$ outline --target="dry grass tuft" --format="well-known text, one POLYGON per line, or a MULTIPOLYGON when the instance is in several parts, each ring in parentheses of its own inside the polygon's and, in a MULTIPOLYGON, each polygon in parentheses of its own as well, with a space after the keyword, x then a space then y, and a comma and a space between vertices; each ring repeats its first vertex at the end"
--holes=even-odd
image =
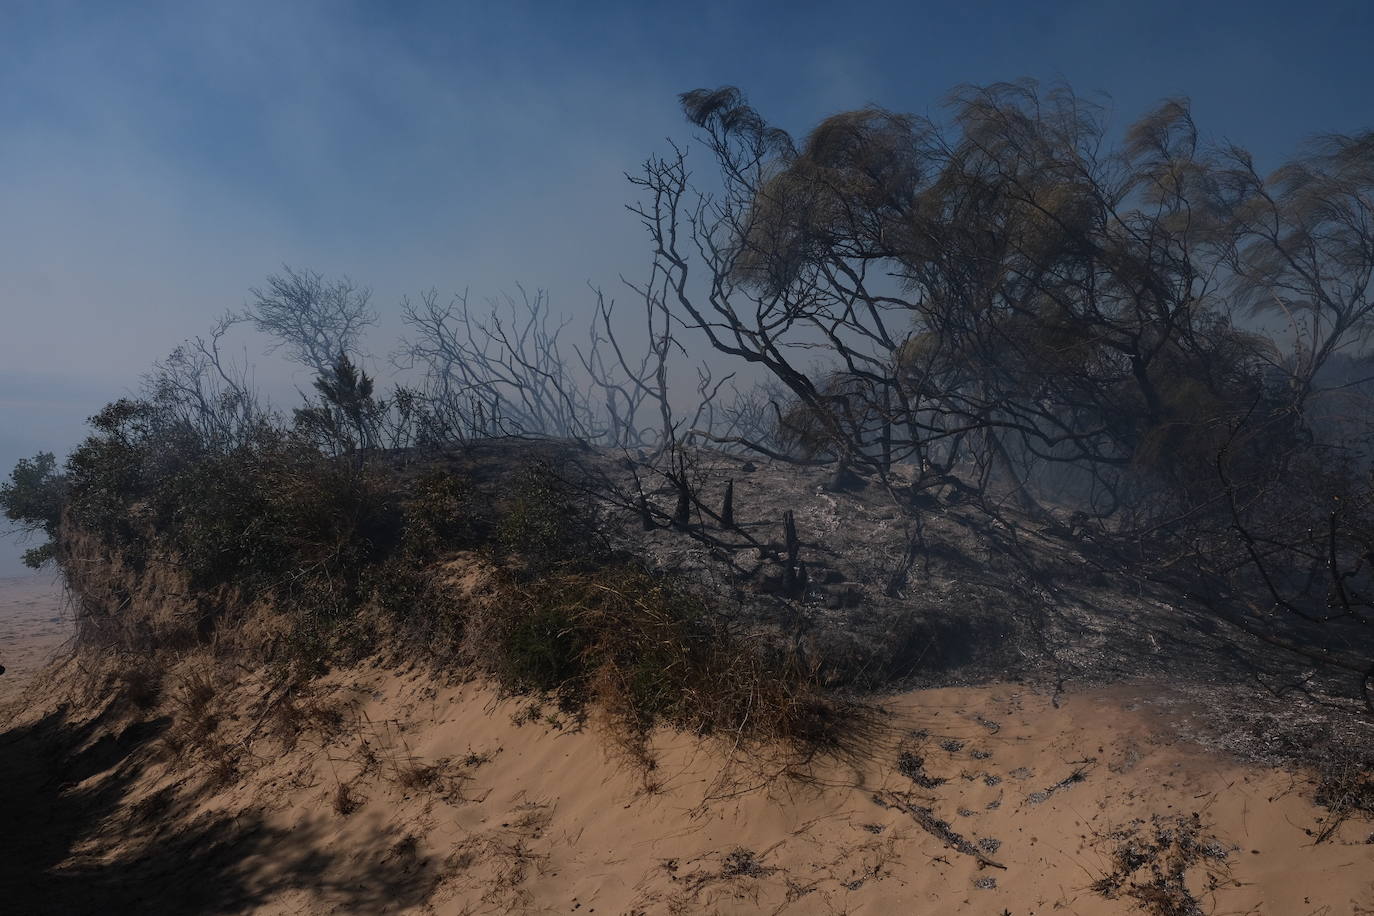
MULTIPOLYGON (((240 759, 243 752, 241 742, 222 736, 220 726, 235 686, 225 670, 216 665, 214 659, 206 656, 190 656, 168 664, 162 706, 170 721, 160 738, 161 752, 165 759, 194 766, 209 788, 218 788, 235 782, 239 776, 240 759)), ((145 664, 156 664, 155 658, 145 664)))
POLYGON ((1319 769, 1315 800, 1330 811, 1321 828, 1316 834, 1316 843, 1324 842, 1332 837, 1347 820, 1358 817, 1374 821, 1374 760, 1349 753, 1338 753, 1327 760, 1319 769))
POLYGON ((336 814, 345 817, 355 812, 363 803, 363 799, 354 794, 349 784, 340 782, 331 797, 332 807, 336 814))
POLYGON ((443 767, 439 765, 426 765, 412 759, 399 764, 396 771, 395 782, 401 788, 408 791, 419 791, 433 787, 442 775, 443 767))
POLYGON ((156 707, 161 699, 162 693, 162 673, 154 666, 141 659, 130 663, 119 671, 118 678, 122 696, 138 710, 147 711, 156 707))
POLYGON ((303 736, 314 735, 322 744, 327 743, 348 730, 347 718, 342 710, 313 695, 307 683, 292 684, 277 698, 268 700, 260 718, 268 733, 279 742, 284 752, 292 751, 303 736))
POLYGON ((1141 820, 1106 835, 1112 870, 1092 884, 1092 889, 1105 898, 1117 899, 1123 896, 1135 900, 1143 911, 1154 916, 1199 916, 1206 911, 1190 887, 1200 888, 1208 895, 1230 880, 1226 870, 1226 862, 1232 850, 1214 837, 1206 836, 1199 814, 1154 817, 1148 827, 1141 820), (1200 868, 1201 875, 1189 875, 1200 868))

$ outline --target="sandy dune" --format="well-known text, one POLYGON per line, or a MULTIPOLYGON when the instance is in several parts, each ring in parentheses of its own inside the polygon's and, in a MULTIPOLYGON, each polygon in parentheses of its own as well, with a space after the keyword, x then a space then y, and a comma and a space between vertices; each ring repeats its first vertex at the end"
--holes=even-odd
MULTIPOLYGON (((433 691, 421 681, 378 681, 356 712, 375 729, 373 743, 411 765, 434 766, 434 787, 406 792, 369 776, 354 752, 315 770, 324 797, 294 797, 282 816, 306 818, 326 804, 332 775, 365 802, 336 828, 330 846, 348 849, 366 823, 416 840, 415 853, 435 885, 425 905, 440 913, 483 912, 1108 913, 1129 912, 1151 897, 1156 868, 1178 849, 1121 874, 1121 848, 1157 842, 1162 834, 1198 849, 1197 860, 1180 871, 1205 913, 1374 913, 1374 824, 1346 824, 1334 839, 1316 846, 1310 834, 1322 821, 1301 780, 1282 772, 1254 769, 1181 744, 1159 717, 1137 709, 1128 691, 1050 697, 1007 686, 926 691, 892 699, 894 734, 865 760, 800 768, 789 775, 757 763, 729 765, 721 752, 680 737, 663 737, 655 771, 637 775, 607 757, 600 736, 532 723, 515 727, 521 708, 475 688, 433 691)), ((308 891, 280 901, 280 912, 312 911, 308 891)))
POLYGON ((32 710, 10 724, 5 751, 10 835, 57 826, 67 841, 44 852, 23 848, 0 869, 0 893, 31 904, 14 912, 369 913, 920 913, 1035 914, 1179 913, 1374 914, 1374 823, 1348 820, 1326 842, 1315 842, 1327 818, 1303 775, 1251 766, 1189 744, 1130 688, 1052 695, 1007 685, 917 691, 889 699, 889 733, 854 760, 803 764, 739 754, 729 743, 662 734, 654 741, 655 768, 646 771, 614 753, 596 722, 579 723, 525 698, 500 698, 481 684, 441 686, 428 675, 371 667, 334 673, 291 697, 253 679, 221 690, 195 715, 213 724, 187 749, 184 714, 198 672, 227 670, 193 657, 165 685, 165 705, 132 717, 109 710, 89 722, 67 721, 60 709, 32 710), (61 772, 40 772, 24 762, 40 759, 62 739, 61 772))
POLYGON ((445 685, 429 674, 371 666, 337 672, 290 692, 246 669, 202 656, 185 658, 141 707, 112 687, 71 661, 40 670, 69 637, 58 590, 43 578, 1 582, 0 649, 9 672, 0 681, 0 798, 7 821, 0 864, 0 911, 20 913, 600 913, 604 914, 769 913, 973 913, 991 916, 1134 913, 1374 914, 1374 823, 1351 818, 1327 833, 1329 811, 1315 804, 1309 775, 1261 767, 1191 743, 1187 735, 1201 713, 1143 683, 1054 693, 1014 684, 917 690, 886 699, 884 734, 846 760, 798 761, 713 739, 661 733, 652 740, 652 769, 619 750, 596 720, 577 722, 550 705, 501 696, 480 683, 445 685))

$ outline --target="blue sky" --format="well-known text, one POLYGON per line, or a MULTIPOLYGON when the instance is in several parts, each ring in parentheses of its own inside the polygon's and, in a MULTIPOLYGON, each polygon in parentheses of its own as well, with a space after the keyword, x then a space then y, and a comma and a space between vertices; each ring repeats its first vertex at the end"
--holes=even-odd
MULTIPOLYGON (((485 296, 523 284, 550 289, 556 308, 572 314, 588 308, 588 281, 612 287, 646 263, 640 228, 623 208, 631 196, 623 176, 672 137, 687 137, 674 96, 695 86, 739 85, 768 118, 799 134, 829 113, 866 104, 933 114, 951 86, 1027 76, 1108 94, 1119 125, 1165 96, 1188 94, 1205 133, 1244 144, 1271 165, 1313 132, 1374 127, 1373 2, 1152 2, 635 3, 179 2, 160 4, 7 1, 0 12, 0 464, 44 448, 64 452, 77 442, 83 421, 183 338, 200 332, 285 261, 369 284, 384 318, 375 349, 390 347, 397 300, 431 286, 485 296)), ((14 570, 13 551, 0 543, 0 574, 14 570)))

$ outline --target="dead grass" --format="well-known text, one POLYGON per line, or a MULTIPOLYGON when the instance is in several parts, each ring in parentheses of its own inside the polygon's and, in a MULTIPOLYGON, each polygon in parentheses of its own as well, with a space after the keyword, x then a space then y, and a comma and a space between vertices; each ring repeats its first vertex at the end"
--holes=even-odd
POLYGON ((1139 820, 1102 838, 1107 845, 1111 871, 1091 884, 1093 891, 1108 899, 1129 898, 1135 900, 1143 911, 1154 916, 1202 916, 1206 911, 1199 896, 1208 897, 1219 887, 1230 880, 1226 862, 1233 850, 1216 838, 1206 834, 1199 813, 1188 816, 1154 816, 1149 824, 1139 820))
POLYGON ((171 685, 164 706, 171 720, 160 741, 167 757, 185 765, 195 765, 209 787, 225 786, 237 780, 243 749, 240 742, 224 738, 219 733, 225 704, 231 702, 236 686, 232 678, 211 657, 193 656, 182 660, 167 677, 171 685))
POLYGON ((286 685, 278 695, 265 697, 265 709, 259 714, 264 731, 279 742, 282 752, 291 752, 301 739, 309 736, 318 739, 321 745, 325 745, 347 733, 350 727, 344 711, 324 698, 314 694, 310 685, 304 682, 286 685))
POLYGON ((531 841, 541 838, 549 825, 550 813, 546 807, 537 803, 526 803, 517 809, 519 816, 502 824, 500 828, 470 833, 459 841, 445 861, 445 869, 458 887, 479 892, 481 903, 495 912, 523 912, 530 909, 530 897, 524 886, 533 873, 542 873, 547 866, 550 854, 536 850, 531 841))
POLYGON ((1317 843, 1328 841, 1345 822, 1353 818, 1374 819, 1374 759, 1346 752, 1333 754, 1318 770, 1315 800, 1330 812, 1315 835, 1317 843))
POLYGON ((156 707, 162 695, 162 673, 145 661, 134 661, 126 667, 122 668, 118 675, 124 697, 138 710, 146 711, 156 707))
POLYGON ((340 782, 331 796, 332 807, 336 814, 345 817, 353 813, 363 804, 364 800, 356 795, 348 783, 340 782))
POLYGON ((443 774, 444 767, 440 764, 427 765, 414 760, 406 760, 399 765, 396 771, 395 782, 401 788, 408 791, 418 791, 428 789, 434 786, 443 774))

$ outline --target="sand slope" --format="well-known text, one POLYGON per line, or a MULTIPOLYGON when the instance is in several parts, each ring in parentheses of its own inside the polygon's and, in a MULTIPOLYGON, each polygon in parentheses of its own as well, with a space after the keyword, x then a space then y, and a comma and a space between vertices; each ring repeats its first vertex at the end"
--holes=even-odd
MULTIPOLYGON (((440 685, 427 674, 370 667, 335 673, 290 695, 253 675, 234 685, 229 667, 191 657, 164 682, 161 706, 143 712, 117 702, 85 719, 48 699, 10 723, 0 742, 10 841, 32 827, 64 837, 38 851, 16 847, 0 870, 0 890, 16 912, 375 913, 952 913, 1011 914, 1162 912, 1321 914, 1374 913, 1374 823, 1347 821, 1327 843, 1313 842, 1324 817, 1302 776, 1246 765, 1187 744, 1169 725, 1176 714, 1144 705, 1130 688, 1050 695, 1011 685, 918 691, 890 699, 889 733, 854 760, 799 763, 676 735, 656 736, 652 771, 628 763, 595 722, 577 723, 551 706, 498 696, 482 684, 440 685), (213 695, 193 691, 208 675, 213 695)), ((77 678, 71 664, 53 682, 77 678)))

